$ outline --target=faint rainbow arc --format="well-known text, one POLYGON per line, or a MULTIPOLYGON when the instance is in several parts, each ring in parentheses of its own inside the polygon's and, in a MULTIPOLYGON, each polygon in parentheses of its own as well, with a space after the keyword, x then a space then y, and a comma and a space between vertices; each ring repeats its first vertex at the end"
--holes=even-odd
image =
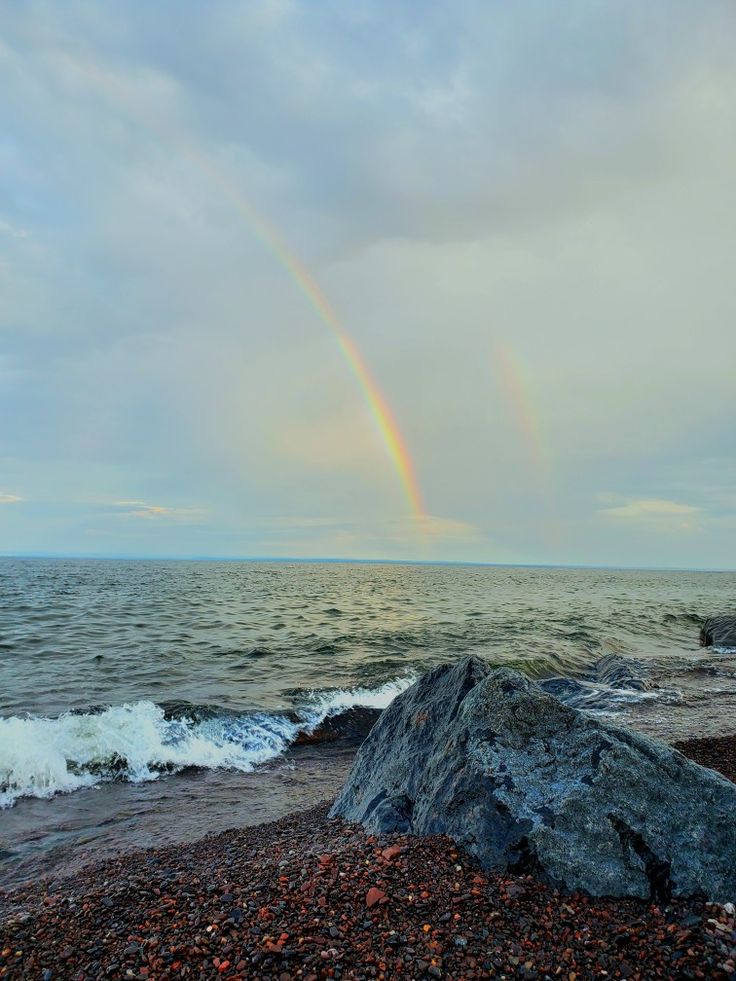
POLYGON ((553 499, 551 467, 548 454, 544 448, 541 425, 520 364, 511 347, 497 336, 492 344, 494 360, 507 402, 524 442, 529 460, 537 474, 546 509, 550 541, 557 547, 561 542, 561 531, 557 511, 553 499))
POLYGON ((517 425, 523 437, 529 458, 539 472, 548 477, 549 468, 546 456, 543 450, 540 428, 522 371, 517 359, 506 342, 496 339, 493 345, 493 352, 501 382, 506 396, 507 403, 511 408, 517 425))
POLYGON ((286 270, 334 337, 343 356, 364 395, 374 423, 391 460, 413 516, 422 528, 427 517, 423 496, 414 464, 405 439, 392 410, 356 344, 345 329, 320 286, 273 225, 262 216, 243 193, 216 165, 206 153, 193 147, 175 130, 149 118, 138 106, 131 106, 127 94, 116 77, 89 60, 66 56, 77 68, 94 79, 100 87, 104 88, 113 104, 123 108, 128 117, 140 123, 151 132, 160 135, 162 142, 177 146, 183 155, 218 184, 245 218, 253 231, 286 270))

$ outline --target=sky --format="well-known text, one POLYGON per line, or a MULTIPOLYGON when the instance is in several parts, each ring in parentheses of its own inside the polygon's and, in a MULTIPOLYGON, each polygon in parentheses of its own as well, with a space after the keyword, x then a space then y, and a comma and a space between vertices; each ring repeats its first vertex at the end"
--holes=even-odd
POLYGON ((736 7, 729 1, 541 0, 517 3, 416 0, 231 0, 98 3, 0 2, 0 554, 357 558, 715 568, 736 567, 736 182, 736 7))

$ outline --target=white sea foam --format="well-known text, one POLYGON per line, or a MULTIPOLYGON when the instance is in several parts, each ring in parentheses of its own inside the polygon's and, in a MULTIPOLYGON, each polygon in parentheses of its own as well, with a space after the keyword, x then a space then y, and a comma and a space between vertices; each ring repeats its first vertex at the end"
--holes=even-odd
POLYGON ((407 689, 414 681, 414 675, 390 681, 375 689, 365 688, 326 691, 313 694, 298 711, 300 718, 304 720, 307 731, 313 731, 324 721, 351 709, 360 707, 381 710, 387 707, 395 697, 407 689))
POLYGON ((296 713, 297 721, 278 714, 221 715, 199 721, 186 717, 167 719, 162 708, 149 700, 111 707, 99 713, 67 713, 57 718, 29 717, 0 718, 0 808, 10 807, 22 796, 47 797, 118 778, 136 783, 157 779, 163 773, 194 767, 211 769, 224 768, 246 772, 282 754, 301 732, 312 732, 326 719, 355 707, 384 708, 412 682, 409 678, 386 683, 375 690, 366 688, 317 693, 306 697, 296 713))

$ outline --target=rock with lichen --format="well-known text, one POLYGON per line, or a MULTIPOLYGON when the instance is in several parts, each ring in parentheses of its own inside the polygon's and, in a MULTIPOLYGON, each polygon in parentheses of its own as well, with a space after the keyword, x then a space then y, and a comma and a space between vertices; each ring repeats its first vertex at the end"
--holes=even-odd
POLYGON ((488 868, 531 873, 558 887, 596 894, 660 899, 699 895, 722 902, 736 898, 736 786, 720 775, 693 762, 666 745, 566 705, 517 672, 506 668, 494 670, 479 658, 467 657, 456 663, 440 666, 422 677, 384 711, 358 753, 351 774, 331 812, 375 832, 446 833, 488 868))

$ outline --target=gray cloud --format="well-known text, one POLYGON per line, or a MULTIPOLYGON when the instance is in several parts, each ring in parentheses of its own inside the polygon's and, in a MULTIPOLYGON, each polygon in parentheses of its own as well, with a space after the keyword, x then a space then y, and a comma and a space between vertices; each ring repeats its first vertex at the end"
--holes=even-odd
POLYGON ((345 554, 510 560, 733 565, 724 534, 736 511, 733 436, 736 299, 730 286, 736 203, 730 164, 736 149, 735 9, 728 3, 425 4, 304 4, 294 2, 145 4, 131 1, 111 7, 33 2, 0 12, 0 383, 2 478, 37 504, 0 515, 5 550, 136 551, 159 554, 345 554), (399 482, 349 367, 318 315, 238 203, 241 196, 272 222, 321 283, 394 409, 413 455, 432 521, 417 537, 399 482), (171 513, 201 507, 195 521, 145 521, 136 533, 95 509, 97 500, 117 500, 120 488, 171 513), (604 511, 645 508, 646 502, 682 502, 697 510, 694 532, 663 545, 661 521, 627 521, 604 511), (605 491, 617 497, 606 510, 598 497, 605 491))

